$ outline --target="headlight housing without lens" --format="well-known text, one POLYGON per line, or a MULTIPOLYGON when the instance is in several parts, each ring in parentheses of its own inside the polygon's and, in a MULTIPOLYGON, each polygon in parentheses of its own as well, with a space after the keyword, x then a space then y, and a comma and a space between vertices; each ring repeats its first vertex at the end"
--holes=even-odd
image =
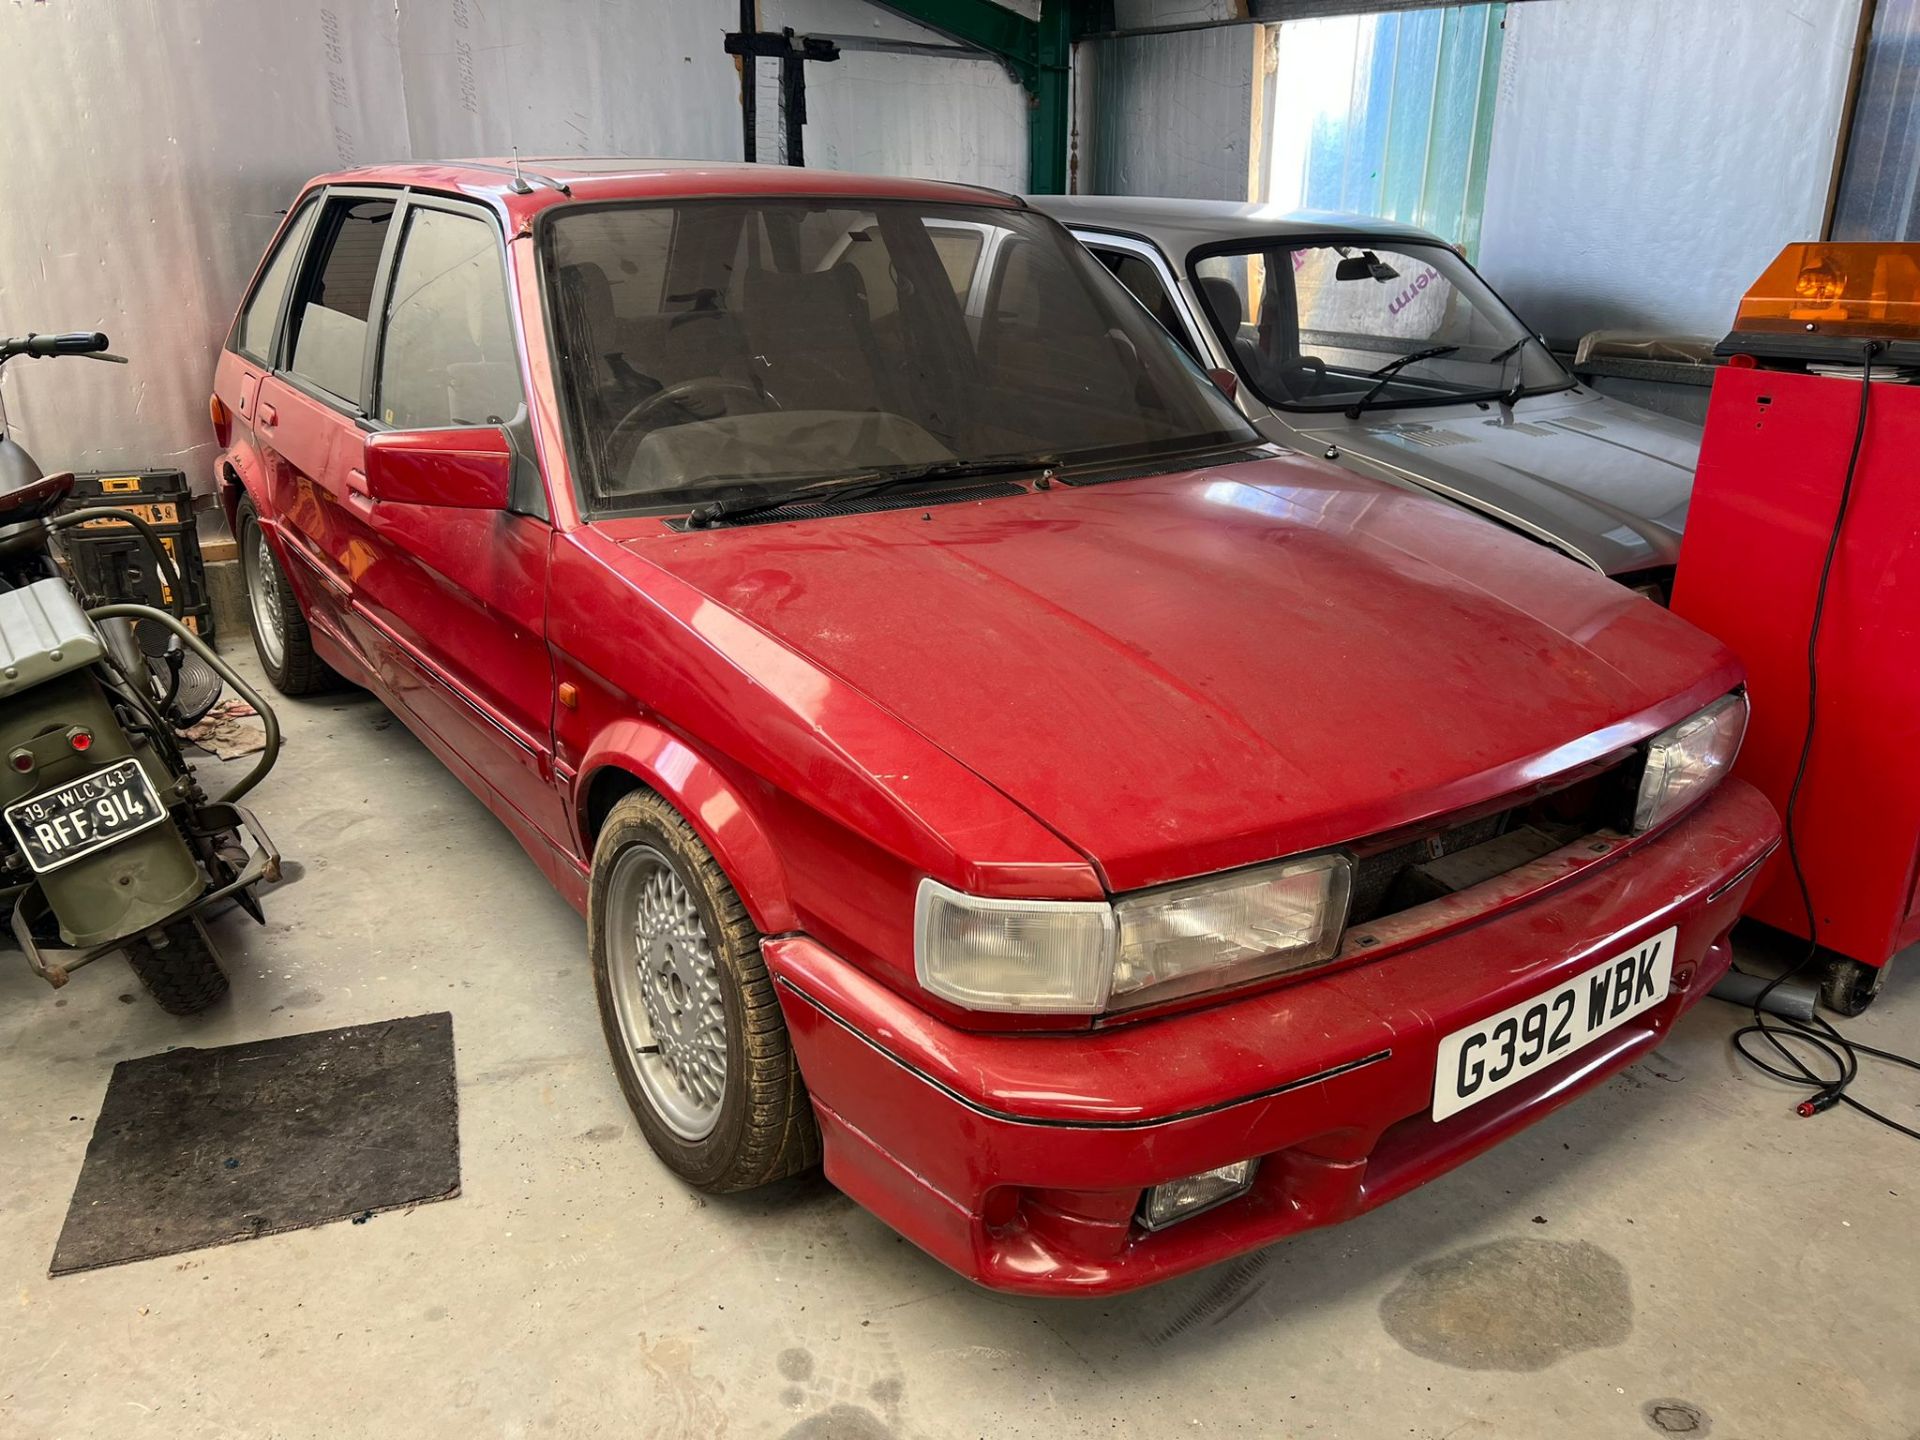
POLYGON ((1650 743, 1632 822, 1635 833, 1647 831, 1704 797, 1734 764, 1747 724, 1749 708, 1745 693, 1734 693, 1719 699, 1685 721, 1657 735, 1650 743))
POLYGON ((916 904, 916 974, 927 991, 974 1010, 1089 1014, 1213 989, 1320 964, 1338 952, 1348 910, 1352 865, 1343 854, 1320 854, 1163 888, 1112 903, 982 899, 923 879, 916 904))

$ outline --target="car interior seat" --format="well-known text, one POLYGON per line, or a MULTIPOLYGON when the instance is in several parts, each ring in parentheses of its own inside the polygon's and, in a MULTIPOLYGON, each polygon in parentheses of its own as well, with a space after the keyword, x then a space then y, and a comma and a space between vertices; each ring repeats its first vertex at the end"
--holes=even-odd
POLYGON ((888 375, 878 347, 858 272, 845 263, 810 274, 755 269, 747 273, 742 304, 744 325, 756 379, 783 409, 794 410, 890 410, 888 375))

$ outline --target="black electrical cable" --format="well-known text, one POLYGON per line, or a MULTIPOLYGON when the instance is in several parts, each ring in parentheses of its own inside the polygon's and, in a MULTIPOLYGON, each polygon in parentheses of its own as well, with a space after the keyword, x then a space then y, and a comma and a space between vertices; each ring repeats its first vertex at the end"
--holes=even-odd
POLYGON ((1920 1141, 1920 1130, 1897 1121, 1845 1093, 1858 1074, 1860 1057, 1866 1055, 1920 1071, 1920 1060, 1850 1040, 1818 1012, 1809 1020, 1778 1016, 1772 1024, 1761 1008, 1773 991, 1811 965, 1819 954, 1817 915, 1797 844, 1796 823, 1799 800, 1813 749, 1818 711, 1818 647, 1830 579, 1851 500, 1867 429, 1874 357, 1885 347, 1878 340, 1865 342, 1857 421, 1838 505, 1820 573, 1807 641, 1807 716, 1802 746, 1784 812, 1785 847, 1808 921, 1808 948, 1798 962, 1768 983, 1752 1001, 1753 1022, 1733 1032, 1732 1043, 1742 1057, 1767 1074, 1784 1082, 1814 1086, 1814 1092, 1796 1108, 1802 1116, 1812 1116, 1841 1103, 1893 1130, 1920 1141), (1779 1058, 1780 1064, 1749 1047, 1755 1037, 1765 1042, 1779 1058), (1834 1072, 1825 1077, 1809 1062, 1819 1056, 1834 1072), (1803 1045, 1809 1053, 1795 1052, 1789 1041, 1803 1045))

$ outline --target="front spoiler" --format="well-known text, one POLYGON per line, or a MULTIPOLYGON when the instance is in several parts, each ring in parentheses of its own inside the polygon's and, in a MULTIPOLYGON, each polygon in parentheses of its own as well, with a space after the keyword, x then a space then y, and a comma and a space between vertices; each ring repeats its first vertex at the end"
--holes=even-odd
POLYGON ((1069 1032, 968 1032, 948 1025, 803 935, 768 938, 762 945, 822 1134, 827 1177, 942 1262, 989 1288, 1053 1295, 1103 1295, 1166 1279, 1317 1226, 1349 1219, 1426 1182, 1601 1083, 1651 1048, 1718 980, 1732 960, 1728 935, 1760 865, 1779 841, 1779 821, 1757 791, 1730 781, 1669 829, 1537 896, 1505 906, 1478 923, 1358 964, 1166 1017, 1069 1032), (1672 986, 1666 1000, 1558 1065, 1437 1123, 1429 1117, 1438 1044, 1447 1033, 1518 1002, 1671 925, 1678 930, 1672 986), (1261 1161, 1251 1192, 1189 1221, 1147 1234, 1133 1221, 1143 1188, 1252 1157, 1261 1161))

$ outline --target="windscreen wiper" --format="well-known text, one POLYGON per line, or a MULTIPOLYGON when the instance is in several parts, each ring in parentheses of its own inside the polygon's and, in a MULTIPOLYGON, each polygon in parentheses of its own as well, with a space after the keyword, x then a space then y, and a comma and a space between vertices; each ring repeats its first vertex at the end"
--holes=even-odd
MULTIPOLYGON (((1526 388, 1524 366, 1512 385, 1504 388, 1497 394, 1501 402, 1509 411, 1523 396, 1526 388)), ((1503 375, 1505 362, 1517 355, 1527 344, 1536 340, 1535 336, 1527 334, 1490 358, 1488 363, 1501 364, 1503 375)))
POLYGON ((1516 354, 1528 344, 1533 342, 1537 338, 1529 334, 1522 337, 1488 358, 1486 363, 1493 364, 1502 364, 1516 354))
POLYGON ((815 481, 767 494, 707 502, 695 507, 688 516, 689 528, 704 528, 782 508, 816 496, 839 502, 859 499, 914 482, 1005 474, 1047 469, 1060 463, 1056 456, 1042 455, 965 460, 953 459, 920 465, 897 467, 815 481))
POLYGON ((1368 378, 1375 379, 1375 384, 1345 412, 1350 419, 1358 420, 1362 412, 1384 389, 1401 369, 1416 362, 1441 357, 1456 352, 1460 346, 1448 344, 1415 351, 1395 359, 1369 373, 1368 378))

